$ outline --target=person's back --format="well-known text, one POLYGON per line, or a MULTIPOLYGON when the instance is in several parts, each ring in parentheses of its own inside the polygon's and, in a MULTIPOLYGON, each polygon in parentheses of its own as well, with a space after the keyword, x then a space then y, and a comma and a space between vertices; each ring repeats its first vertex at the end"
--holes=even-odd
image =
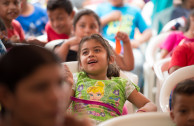
POLYGON ((172 31, 163 43, 162 43, 160 47, 161 49, 160 58, 162 59, 169 55, 169 54, 171 55, 174 50, 179 44, 179 43, 186 42, 184 41, 189 42, 194 42, 194 36, 193 32, 194 28, 194 10, 191 10, 189 17, 187 20, 186 26, 184 27, 183 31, 172 31))
POLYGON ((27 0, 23 0, 21 14, 15 19, 19 21, 22 26, 22 29, 23 27, 25 33, 25 37, 27 38, 31 36, 36 37, 34 36, 38 36, 44 34, 45 28, 46 22, 47 24, 48 18, 47 13, 45 9, 41 8, 41 6, 37 5, 33 5, 27 2, 27 0))
POLYGON ((186 42, 188 43, 184 43, 178 46, 173 53, 172 58, 169 65, 169 73, 173 73, 176 70, 182 67, 188 66, 190 65, 194 65, 194 42, 186 42))
POLYGON ((49 19, 49 21, 46 26, 45 28, 47 35, 48 42, 53 40, 60 39, 67 39, 71 36, 72 24, 73 19, 75 12, 73 11, 73 7, 70 0, 49 0, 47 3, 47 11, 49 19))

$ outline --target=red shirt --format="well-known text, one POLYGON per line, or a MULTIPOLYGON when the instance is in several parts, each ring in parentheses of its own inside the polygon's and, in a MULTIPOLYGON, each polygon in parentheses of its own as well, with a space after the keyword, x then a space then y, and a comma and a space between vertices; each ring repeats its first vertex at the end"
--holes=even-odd
POLYGON ((8 34, 8 38, 10 38, 14 35, 17 35, 20 39, 20 41, 23 41, 25 39, 25 35, 20 23, 18 21, 14 20, 13 19, 11 26, 12 24, 12 29, 7 29, 8 34))
POLYGON ((194 42, 190 42, 177 46, 177 47, 174 52, 172 56, 172 57, 169 67, 170 68, 174 66, 185 67, 185 66, 194 65, 194 42))
POLYGON ((59 34, 54 31, 51 26, 50 21, 46 24, 45 30, 47 34, 47 38, 48 42, 53 40, 60 39, 67 39, 70 37, 68 35, 64 34, 59 34))

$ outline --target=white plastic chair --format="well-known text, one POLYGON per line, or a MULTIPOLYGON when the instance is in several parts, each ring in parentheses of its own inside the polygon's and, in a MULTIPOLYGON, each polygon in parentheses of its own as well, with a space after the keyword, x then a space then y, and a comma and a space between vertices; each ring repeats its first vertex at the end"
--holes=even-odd
POLYGON ((154 71, 156 76, 159 81, 160 86, 161 88, 161 85, 167 77, 169 75, 168 72, 169 62, 170 64, 171 57, 170 57, 157 61, 154 65, 154 71))
POLYGON ((171 57, 170 57, 157 61, 154 65, 154 71, 157 78, 156 79, 156 91, 155 100, 155 104, 156 104, 158 108, 160 108, 159 105, 159 96, 161 87, 165 79, 169 76, 168 71, 169 64, 171 59, 171 57))
POLYGON ((176 125, 171 121, 169 114, 170 113, 162 113, 152 112, 148 112, 146 113, 140 113, 127 115, 113 118, 109 120, 103 122, 98 125, 99 126, 172 126, 176 125))
POLYGON ((47 40, 47 34, 42 34, 44 35, 41 35, 35 38, 37 39, 37 40, 46 42, 47 40))
MULTIPOLYGON (((126 79, 132 80, 131 81, 135 84, 139 83, 138 82, 138 76, 130 72, 126 71, 120 71, 120 76, 126 79)), ((75 73, 79 71, 78 65, 78 61, 73 61, 69 62, 64 62, 61 64, 66 64, 69 68, 72 73, 75 73)), ((133 105, 128 101, 125 102, 125 103, 127 107, 128 111, 128 113, 133 113, 134 112, 133 107, 133 105)))
POLYGON ((155 87, 154 89, 155 79, 155 74, 152 68, 153 68, 154 64, 158 59, 157 55, 160 48, 159 49, 160 44, 164 41, 169 34, 171 32, 166 32, 168 33, 163 33, 158 35, 158 36, 153 37, 148 44, 147 48, 146 49, 145 56, 145 60, 146 60, 143 66, 144 72, 144 95, 152 101, 154 101, 154 94, 156 91, 155 87))
POLYGON ((45 49, 46 48, 50 50, 53 51, 53 50, 56 45, 65 41, 65 39, 56 39, 58 40, 54 40, 49 42, 45 45, 45 49))
POLYGON ((177 23, 181 26, 179 27, 184 27, 186 23, 186 21, 185 17, 181 17, 174 19, 170 21, 162 28, 162 32, 166 32, 170 31, 172 27, 176 25, 177 23))
POLYGON ((175 71, 167 77, 167 78, 164 82, 161 89, 160 94, 159 100, 160 104, 160 106, 163 112, 167 112, 171 111, 169 109, 169 100, 170 94, 173 89, 177 83, 182 81, 186 79, 188 79, 194 77, 194 65, 189 66, 183 67, 175 71))

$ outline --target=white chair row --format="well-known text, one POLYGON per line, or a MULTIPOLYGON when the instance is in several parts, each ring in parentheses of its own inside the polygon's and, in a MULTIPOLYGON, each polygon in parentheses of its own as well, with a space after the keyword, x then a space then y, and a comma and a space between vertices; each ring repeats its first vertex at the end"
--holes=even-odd
POLYGON ((146 112, 148 113, 143 113, 133 114, 117 117, 111 119, 103 122, 98 125, 99 126, 172 126, 176 125, 171 121, 169 114, 170 113, 164 113, 150 112, 146 112))
POLYGON ((160 106, 163 112, 167 112, 171 111, 169 109, 169 102, 170 94, 173 89, 177 83, 186 79, 193 78, 194 76, 194 65, 189 66, 183 67, 175 71, 167 77, 167 78, 164 82, 161 88, 160 93, 159 102, 160 100, 160 106))
POLYGON ((169 34, 171 32, 166 32, 168 33, 163 33, 159 35, 152 38, 148 44, 145 54, 145 62, 143 66, 144 70, 144 95, 152 101, 154 102, 156 90, 155 85, 155 74, 153 70, 154 64, 158 59, 159 49, 160 44, 164 41, 169 34))

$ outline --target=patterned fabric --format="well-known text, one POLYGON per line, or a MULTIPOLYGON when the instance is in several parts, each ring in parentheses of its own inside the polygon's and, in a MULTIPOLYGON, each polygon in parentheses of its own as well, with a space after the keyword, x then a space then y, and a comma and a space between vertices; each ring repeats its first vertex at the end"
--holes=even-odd
POLYGON ((6 53, 6 49, 1 40, 0 41, 0 56, 1 56, 6 53))
POLYGON ((110 13, 114 11, 119 11, 122 13, 122 17, 121 21, 114 21, 110 22, 103 27, 102 30, 102 34, 105 38, 114 42, 115 42, 115 36, 118 31, 119 30, 125 32, 129 35, 130 39, 134 39, 135 29, 136 28, 138 28, 141 33, 142 33, 147 29, 149 28, 143 18, 141 14, 140 10, 127 4, 121 7, 117 7, 113 6, 109 3, 104 3, 102 4, 101 4, 97 7, 96 12, 99 16, 100 18, 105 16, 110 13))
MULTIPOLYGON (((95 101, 106 103, 110 105, 119 110, 120 113, 122 113, 123 107, 125 102, 133 91, 136 88, 132 82, 122 78, 118 77, 114 77, 113 76, 111 80, 97 80, 89 78, 85 72, 81 72, 74 75, 74 81, 73 90, 75 90, 75 97, 81 99, 95 101)), ((101 122, 114 117, 119 116, 116 112, 112 110, 102 106, 89 104, 85 104, 76 102, 73 102, 73 111, 79 114, 83 112, 83 111, 87 111, 89 117, 97 121, 97 122, 101 122)))

